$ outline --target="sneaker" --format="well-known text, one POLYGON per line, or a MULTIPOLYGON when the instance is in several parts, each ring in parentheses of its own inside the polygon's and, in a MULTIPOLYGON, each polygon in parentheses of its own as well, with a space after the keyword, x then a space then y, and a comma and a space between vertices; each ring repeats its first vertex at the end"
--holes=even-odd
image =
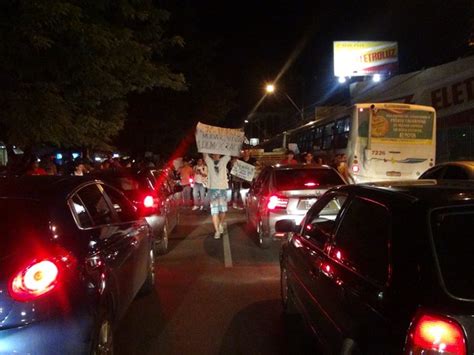
POLYGON ((192 211, 198 210, 200 208, 198 206, 194 206, 192 209, 192 211))
POLYGON ((221 224, 219 224, 219 228, 217 229, 219 229, 219 233, 222 234, 224 233, 224 226, 221 224))
POLYGON ((215 231, 214 238, 215 239, 220 239, 221 238, 221 234, 218 230, 216 233, 215 231))

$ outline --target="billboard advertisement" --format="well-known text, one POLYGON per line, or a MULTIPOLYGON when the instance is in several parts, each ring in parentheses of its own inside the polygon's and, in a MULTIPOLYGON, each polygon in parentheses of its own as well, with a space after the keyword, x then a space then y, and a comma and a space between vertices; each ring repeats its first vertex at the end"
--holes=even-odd
POLYGON ((398 68, 398 46, 397 42, 378 41, 336 41, 333 43, 334 53, 334 71, 336 77, 341 77, 367 76, 376 74, 387 75, 395 73, 398 68))
POLYGON ((381 109, 373 113, 370 127, 372 142, 377 143, 415 144, 432 144, 433 136, 434 112, 417 110, 404 110, 402 111, 381 109))

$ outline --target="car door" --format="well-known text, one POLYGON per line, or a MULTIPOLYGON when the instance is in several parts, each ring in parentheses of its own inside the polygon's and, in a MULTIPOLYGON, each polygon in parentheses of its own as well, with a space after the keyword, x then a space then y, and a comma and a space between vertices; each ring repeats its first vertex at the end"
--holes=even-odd
POLYGON ((326 295, 319 293, 317 285, 320 269, 324 267, 323 263, 327 241, 331 239, 344 207, 347 196, 343 193, 333 192, 325 195, 309 210, 302 224, 300 233, 295 234, 289 243, 288 254, 288 275, 290 284, 294 285, 293 290, 298 303, 303 307, 305 315, 314 330, 320 337, 323 342, 333 326, 330 319, 325 315, 325 310, 321 307, 321 303, 328 301, 320 299, 328 297, 326 295))
POLYGON ((118 217, 117 227, 126 240, 133 246, 131 256, 133 271, 132 278, 128 280, 132 289, 134 296, 139 290, 143 284, 147 276, 149 260, 149 255, 151 247, 149 226, 144 219, 139 218, 136 208, 133 205, 123 194, 113 187, 106 185, 100 185, 118 217))
POLYGON ((129 280, 134 280, 134 262, 133 257, 136 247, 134 239, 127 236, 128 231, 126 226, 121 226, 118 216, 104 195, 102 187, 94 183, 83 187, 70 198, 70 206, 76 216, 76 221, 83 230, 86 237, 90 240, 89 244, 90 248, 87 260, 89 270, 91 265, 98 270, 90 270, 96 279, 100 292, 104 292, 106 287, 115 300, 119 314, 129 305, 134 296, 134 290, 129 280))
POLYGON ((370 352, 368 344, 377 348, 377 344, 383 344, 388 342, 389 336, 387 323, 384 314, 385 291, 389 275, 389 254, 391 223, 390 211, 385 205, 370 199, 355 196, 348 204, 337 228, 335 236, 331 242, 327 244, 321 262, 315 290, 319 296, 320 305, 330 321, 330 325, 328 337, 333 345, 333 351, 340 351, 343 343, 349 341, 355 341, 363 353, 370 352))

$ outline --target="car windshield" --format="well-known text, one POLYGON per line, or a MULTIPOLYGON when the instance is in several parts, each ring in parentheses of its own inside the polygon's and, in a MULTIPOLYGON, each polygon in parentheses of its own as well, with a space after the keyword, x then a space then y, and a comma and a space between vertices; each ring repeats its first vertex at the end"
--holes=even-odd
POLYGON ((46 218, 41 218, 44 213, 40 207, 39 202, 25 199, 8 199, 0 198, 0 230, 2 231, 0 239, 1 241, 0 258, 7 256, 11 253, 14 248, 22 244, 20 241, 30 238, 35 238, 38 234, 40 230, 46 226, 45 222, 46 218))
POLYGON ((431 226, 433 234, 436 252, 439 263, 442 276, 447 289, 454 296, 463 298, 474 299, 474 265, 472 261, 472 255, 474 255, 474 240, 473 236, 474 224, 474 206, 460 208, 454 209, 453 208, 440 210, 433 213, 431 226))
POLYGON ((284 190, 300 190, 317 189, 321 187, 335 185, 340 185, 344 183, 340 176, 332 169, 290 169, 286 170, 275 170, 275 178, 276 188, 281 191, 284 190))

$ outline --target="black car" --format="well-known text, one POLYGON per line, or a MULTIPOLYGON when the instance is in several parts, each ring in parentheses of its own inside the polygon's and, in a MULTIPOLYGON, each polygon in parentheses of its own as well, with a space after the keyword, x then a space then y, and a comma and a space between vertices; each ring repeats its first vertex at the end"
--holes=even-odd
POLYGON ((118 190, 101 182, 79 177, 34 177, 0 179, 0 219, 1 237, 0 260, 0 353, 43 354, 107 354, 113 349, 113 329, 139 291, 148 292, 154 289, 154 255, 150 228, 144 219, 140 217, 131 202, 118 190))
POLYGON ((420 176, 419 179, 425 179, 448 180, 474 180, 474 161, 454 161, 452 162, 447 162, 438 164, 433 167, 429 169, 420 176))
POLYGON ((283 305, 286 311, 301 313, 327 353, 361 354, 465 354, 474 352, 474 269, 472 259, 474 252, 474 184, 467 182, 437 182, 433 180, 419 180, 408 182, 392 182, 362 185, 350 185, 330 190, 309 210, 301 225, 297 228, 291 220, 277 222, 277 231, 291 233, 281 252, 281 281, 283 305))
POLYGON ((125 168, 120 168, 95 172, 90 176, 103 180, 119 189, 134 203, 138 210, 142 211, 146 215, 146 219, 152 230, 155 240, 155 252, 158 254, 165 254, 168 250, 169 235, 177 225, 179 221, 179 211, 182 187, 174 183, 167 169, 160 170, 125 168))

